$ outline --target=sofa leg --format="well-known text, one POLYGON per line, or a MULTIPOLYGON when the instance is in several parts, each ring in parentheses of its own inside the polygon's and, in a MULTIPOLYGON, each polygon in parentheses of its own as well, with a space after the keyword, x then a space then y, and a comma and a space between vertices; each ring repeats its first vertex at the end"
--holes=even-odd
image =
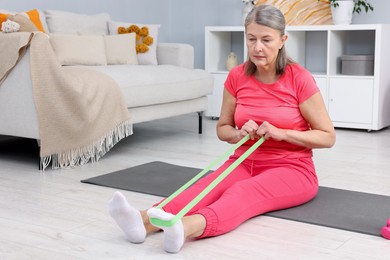
POLYGON ((204 113, 202 110, 201 112, 197 112, 198 114, 198 133, 201 134, 202 134, 202 130, 203 126, 202 128, 203 114, 204 113))
MULTIPOLYGON (((40 157, 39 155, 38 165, 39 172, 40 171, 44 170, 43 169, 41 166, 41 162, 40 157)), ((37 150, 40 150, 41 144, 41 143, 40 139, 36 139, 37 143, 39 149, 37 150)), ((39 154, 39 152, 37 153, 39 154)))

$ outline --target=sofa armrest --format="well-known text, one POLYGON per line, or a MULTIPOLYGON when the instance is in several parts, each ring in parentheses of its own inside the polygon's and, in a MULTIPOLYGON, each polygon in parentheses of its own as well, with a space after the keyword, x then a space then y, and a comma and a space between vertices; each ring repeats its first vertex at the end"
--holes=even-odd
POLYGON ((159 43, 157 46, 157 56, 158 64, 161 65, 165 64, 174 65, 187 68, 194 69, 194 49, 192 45, 181 43, 159 43))

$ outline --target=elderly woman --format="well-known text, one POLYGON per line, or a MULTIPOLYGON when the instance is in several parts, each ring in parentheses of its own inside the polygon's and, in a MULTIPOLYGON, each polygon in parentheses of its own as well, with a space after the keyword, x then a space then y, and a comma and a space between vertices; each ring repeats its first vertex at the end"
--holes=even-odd
POLYGON ((288 58, 284 46, 288 38, 285 32, 285 20, 283 14, 277 8, 267 5, 261 5, 254 8, 248 15, 245 22, 245 31, 248 54, 248 61, 232 69, 226 79, 221 112, 217 127, 217 133, 220 140, 230 143, 236 143, 249 133, 250 139, 236 151, 219 169, 203 178, 164 206, 163 210, 151 207, 149 210, 139 211, 129 205, 123 195, 117 191, 109 204, 110 213, 126 235, 128 240, 134 243, 144 242, 146 234, 164 229, 164 249, 169 253, 178 253, 187 238, 202 238, 216 236, 229 232, 250 218, 271 211, 297 206, 307 202, 314 198, 318 191, 318 182, 312 158, 312 148, 331 148, 335 142, 335 131, 327 112, 317 85, 311 74, 298 64, 288 58), (252 145, 259 137, 264 137, 266 141, 247 158, 180 220, 175 225, 168 227, 152 226, 148 217, 170 220, 186 205, 252 145))

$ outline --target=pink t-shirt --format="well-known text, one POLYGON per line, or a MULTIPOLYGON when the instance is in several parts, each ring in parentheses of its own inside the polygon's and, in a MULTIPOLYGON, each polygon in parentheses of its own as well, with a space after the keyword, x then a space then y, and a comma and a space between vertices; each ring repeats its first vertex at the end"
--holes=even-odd
MULTIPOLYGON (((236 108, 234 117, 237 128, 240 129, 248 120, 253 119, 259 126, 264 120, 279 128, 303 131, 310 129, 309 125, 305 120, 300 112, 299 105, 319 91, 315 81, 310 72, 298 64, 292 64, 287 66, 284 74, 280 77, 278 81, 272 84, 265 84, 260 82, 253 76, 246 76, 244 69, 245 64, 241 64, 231 70, 225 82, 225 87, 236 99, 236 108)), ((312 156, 312 150, 304 147, 288 143, 284 141, 277 141, 270 139, 262 144, 249 158, 253 160, 269 160, 281 158, 299 158, 312 156)), ((245 152, 255 141, 250 140, 236 150, 235 154, 239 156, 245 152)))

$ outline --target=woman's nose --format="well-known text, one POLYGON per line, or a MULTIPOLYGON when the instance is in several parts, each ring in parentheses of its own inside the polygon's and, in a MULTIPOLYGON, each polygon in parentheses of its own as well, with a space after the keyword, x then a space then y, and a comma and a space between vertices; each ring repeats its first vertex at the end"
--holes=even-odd
POLYGON ((262 52, 263 46, 261 42, 259 41, 257 41, 255 45, 255 51, 258 52, 262 52))

